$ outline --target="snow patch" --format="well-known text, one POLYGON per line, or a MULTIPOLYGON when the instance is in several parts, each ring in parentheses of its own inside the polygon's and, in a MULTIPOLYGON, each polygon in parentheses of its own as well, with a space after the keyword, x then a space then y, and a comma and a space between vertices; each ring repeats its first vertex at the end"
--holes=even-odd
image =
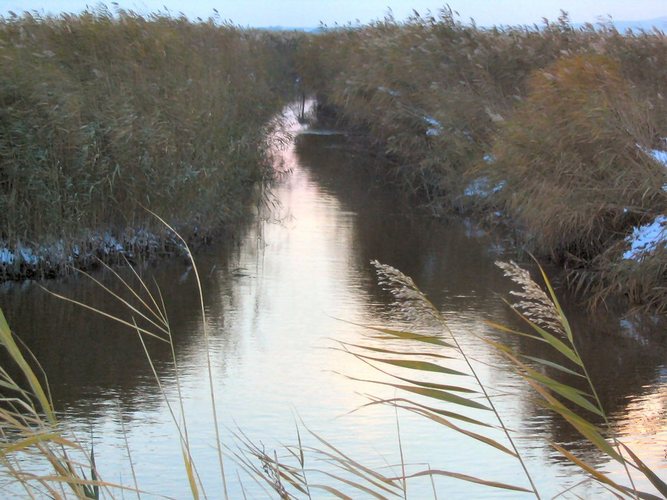
POLYGON ((38 256, 33 253, 32 249, 24 247, 19 247, 18 251, 20 255, 23 262, 30 265, 37 265, 40 260, 38 256))
POLYGON ((463 221, 466 236, 469 238, 481 238, 487 234, 479 225, 475 223, 469 218, 465 218, 463 221))
POLYGON ((490 107, 485 107, 485 111, 491 120, 495 123, 501 123, 505 121, 504 117, 498 113, 496 113, 489 108, 490 107))
MULTIPOLYGON (((77 267, 86 267, 97 264, 97 258, 107 261, 115 257, 125 256, 131 260, 138 255, 152 255, 160 251, 167 252, 175 251, 185 252, 185 245, 171 233, 161 236, 143 228, 128 228, 116 236, 109 231, 92 233, 76 243, 69 243, 61 239, 32 247, 19 243, 12 245, 5 241, 0 241, 0 280, 9 280, 30 278, 36 276, 48 277, 60 274, 66 265, 77 267)), ((200 230, 195 226, 192 238, 196 238, 200 230)))
POLYGON ((269 144, 281 143, 287 140, 284 136, 285 131, 290 136, 294 136, 309 128, 302 118, 309 119, 315 114, 316 102, 315 98, 307 98, 303 103, 303 109, 302 102, 296 101, 284 107, 281 113, 272 121, 273 131, 269 138, 269 144), (303 110, 303 117, 300 115, 303 110))
POLYGON ((661 246, 664 247, 667 243, 667 229, 665 226, 667 223, 667 216, 658 216, 652 223, 634 228, 633 233, 626 238, 626 242, 631 245, 631 248, 623 254, 623 258, 627 260, 640 260, 644 255, 653 251, 661 246))
POLYGON ((400 92, 386 87, 384 86, 380 86, 376 89, 380 92, 382 92, 387 94, 393 97, 398 97, 402 94, 400 92))
POLYGON ((0 250, 0 264, 3 265, 12 265, 15 259, 14 253, 12 252, 7 248, 3 248, 1 249, 0 250))
POLYGON ((653 150, 648 150, 647 153, 653 158, 664 166, 667 167, 667 151, 655 149, 651 149, 653 150))
POLYGON ((423 120, 429 127, 426 132, 426 136, 440 136, 443 130, 443 127, 440 121, 429 115, 426 115, 422 117, 423 120))
MULTIPOLYGON (((667 150, 661 149, 649 149, 637 144, 637 147, 643 152, 664 167, 667 168, 667 150)), ((667 138, 663 138, 662 142, 667 149, 667 138)), ((667 182, 662 187, 663 191, 667 192, 667 182)))
POLYGON ((110 252, 122 252, 124 249, 123 245, 116 240, 117 239, 108 233, 105 233, 104 236, 105 251, 110 252))
POLYGON ((484 176, 473 180, 466 188, 464 191, 464 196, 471 197, 476 196, 474 197, 486 198, 495 193, 499 192, 505 187, 506 183, 505 181, 501 181, 492 186, 488 177, 484 176))

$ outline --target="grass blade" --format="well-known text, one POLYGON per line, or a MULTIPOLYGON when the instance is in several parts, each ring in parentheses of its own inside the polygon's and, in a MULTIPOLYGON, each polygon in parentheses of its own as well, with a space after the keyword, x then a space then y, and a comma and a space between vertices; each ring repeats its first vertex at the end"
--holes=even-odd
POLYGON ((322 470, 318 470, 319 473, 330 477, 336 480, 349 485, 375 498, 380 499, 384 499, 387 497, 385 495, 378 493, 370 488, 363 485, 359 483, 343 477, 322 470))
MULTIPOLYGON (((532 490, 517 486, 499 482, 486 480, 472 476, 464 474, 442 470, 430 469, 429 470, 423 471, 408 475, 407 478, 411 478, 423 476, 431 476, 438 475, 445 476, 491 487, 496 488, 528 493, 533 493, 533 490, 532 490)), ((395 479, 403 479, 401 478, 392 478, 395 479)))
POLYGON ((664 497, 667 498, 667 484, 662 480, 643 462, 639 458, 629 447, 624 444, 622 445, 630 455, 636 464, 639 469, 664 497))
POLYGON ((519 313, 520 316, 547 342, 558 351, 579 366, 583 366, 583 362, 575 352, 575 351, 568 346, 563 342, 536 324, 529 320, 519 313))
MULTIPOLYGON (((336 319, 345 323, 381 333, 394 338, 406 340, 417 340, 426 343, 444 347, 455 348, 455 346, 444 341, 440 336, 419 334, 418 333, 373 326, 366 325, 342 319, 336 318, 336 319)), ((376 337, 380 339, 384 337, 376 337)))
POLYGON ((522 357, 530 360, 540 364, 546 366, 550 367, 567 374, 577 376, 585 379, 586 377, 579 373, 565 367, 557 363, 544 359, 531 356, 523 355, 522 357))
POLYGON ((332 486, 319 484, 314 484, 310 488, 320 489, 325 491, 333 495, 333 496, 342 500, 354 500, 350 497, 341 492, 332 486))
POLYGON ((553 379, 530 368, 526 367, 526 375, 538 382, 542 384, 563 397, 574 403, 580 407, 589 411, 599 416, 604 417, 604 413, 596 406, 585 397, 587 395, 577 389, 565 384, 560 383, 553 379))
MULTIPOLYGON (((363 407, 379 404, 387 404, 394 405, 400 402, 417 407, 436 414, 449 418, 460 420, 464 422, 479 426, 490 428, 496 428, 492 425, 464 415, 421 404, 414 401, 403 398, 395 398, 385 399, 375 398, 371 396, 372 401, 362 406, 363 407)), ((400 407, 411 411, 411 406, 406 406, 400 405, 400 407)))
POLYGON ((625 494, 630 494, 646 500, 660 500, 660 498, 649 493, 637 491, 618 484, 602 473, 598 471, 592 466, 574 455, 562 447, 553 442, 549 444, 566 458, 591 475, 594 479, 619 491, 625 494))
POLYGON ((495 440, 486 436, 461 428, 450 422, 446 419, 436 415, 430 415, 428 412, 414 408, 413 412, 420 414, 439 424, 444 425, 455 431, 495 448, 502 452, 507 454, 517 459, 517 453, 509 449, 495 440))
POLYGON ((469 376, 469 375, 463 372, 443 367, 434 363, 424 361, 412 360, 403 360, 385 359, 368 356, 357 354, 358 357, 365 359, 379 362, 405 368, 422 371, 436 372, 450 375, 469 376))
POLYGON ((11 358, 19 367, 21 371, 26 377, 33 393, 39 402, 42 410, 51 424, 56 424, 57 420, 52 408, 51 402, 44 390, 42 385, 20 350, 13 337, 13 335, 2 310, 0 308, 0 340, 7 350, 11 358))
POLYGON ((371 351, 386 354, 390 354, 408 356, 422 356, 435 358, 442 359, 454 359, 450 356, 446 356, 441 354, 426 352, 413 352, 397 351, 375 347, 338 341, 342 345, 371 351))

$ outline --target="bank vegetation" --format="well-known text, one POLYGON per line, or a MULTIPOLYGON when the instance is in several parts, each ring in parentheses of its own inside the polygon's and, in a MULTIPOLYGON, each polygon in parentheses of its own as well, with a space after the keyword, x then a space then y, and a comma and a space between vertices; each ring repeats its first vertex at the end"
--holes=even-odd
POLYGON ((162 216, 189 240, 204 239, 247 214, 248 199, 272 177, 267 144, 267 123, 294 94, 297 72, 301 91, 316 95, 321 109, 330 111, 386 159, 383 174, 436 216, 455 211, 472 214, 486 223, 512 226, 521 246, 564 267, 568 281, 593 305, 624 295, 632 304, 659 311, 667 311, 666 272, 667 146, 667 39, 663 32, 618 32, 611 24, 572 26, 566 15, 538 26, 484 28, 460 22, 451 10, 398 22, 390 17, 369 25, 321 30, 313 35, 241 29, 216 18, 194 21, 168 14, 144 15, 101 7, 76 15, 45 17, 27 13, 0 19, 0 273, 5 279, 60 274, 69 265, 88 267, 98 258, 137 257, 167 252, 176 243, 158 226, 146 208, 162 216))
POLYGON ((175 244, 147 210, 160 214, 189 240, 206 239, 214 232, 233 224, 247 213, 249 197, 272 176, 266 141, 268 120, 283 106, 292 87, 291 63, 294 41, 291 35, 240 29, 217 18, 195 21, 166 14, 143 16, 124 10, 111 11, 103 6, 79 14, 51 17, 28 13, 0 18, 0 272, 6 279, 61 274, 68 265, 88 267, 99 258, 106 260, 121 256, 133 258, 165 252, 175 244))
POLYGON ((460 22, 454 12, 445 8, 436 16, 415 16, 401 23, 389 18, 367 26, 330 29, 301 43, 299 66, 307 89, 317 95, 323 109, 334 111, 339 120, 364 135, 367 144, 387 157, 385 175, 437 216, 454 210, 473 214, 486 222, 507 224, 518 230, 520 245, 567 268, 568 281, 595 305, 622 294, 634 304, 664 311, 667 307, 664 214, 667 207, 667 141, 667 39, 662 31, 620 33, 611 25, 574 27, 564 13, 559 20, 538 26, 484 28, 460 22))

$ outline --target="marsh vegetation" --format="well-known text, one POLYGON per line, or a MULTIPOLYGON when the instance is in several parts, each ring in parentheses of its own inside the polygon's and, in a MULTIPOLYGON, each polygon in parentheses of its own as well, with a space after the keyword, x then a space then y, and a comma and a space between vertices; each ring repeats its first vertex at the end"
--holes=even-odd
POLYGON ((29 14, 0 21, 0 228, 1 261, 5 279, 60 274, 70 265, 89 267, 96 259, 125 256, 135 258, 166 251, 172 242, 145 209, 160 213, 189 240, 206 239, 221 228, 231 226, 247 214, 251 196, 272 178, 271 164, 267 156, 267 122, 283 106, 291 88, 290 58, 291 36, 241 29, 214 19, 196 23, 164 14, 145 17, 121 10, 112 12, 102 7, 81 14, 47 18, 29 14))
POLYGON ((366 135, 366 143, 387 157, 385 174, 436 216, 457 210, 494 223, 507 224, 518 231, 518 243, 566 268, 570 281, 593 306, 612 296, 625 295, 633 304, 663 311, 665 270, 664 236, 660 221, 653 239, 633 237, 635 229, 663 219, 667 198, 665 193, 667 146, 667 79, 666 70, 667 38, 661 31, 620 33, 608 25, 574 27, 565 16, 540 26, 482 28, 460 22, 453 11, 445 9, 436 16, 416 16, 404 23, 389 18, 361 28, 334 29, 301 42, 297 60, 309 89, 347 125, 366 135))
POLYGON ((451 11, 398 23, 390 18, 369 26, 327 29, 315 35, 241 29, 214 18, 197 22, 167 15, 143 16, 101 8, 78 15, 13 17, 0 22, 0 208, 3 278, 67 275, 67 279, 0 287, 2 360, 0 371, 1 490, 7 495, 90 498, 159 495, 178 497, 467 497, 479 495, 554 497, 609 495, 650 499, 665 495, 665 337, 660 315, 631 315, 612 310, 585 313, 580 303, 603 304, 618 295, 653 312, 664 310, 665 143, 665 35, 656 32, 620 34, 608 26, 573 28, 566 18, 538 27, 484 29, 459 23, 451 11), (553 286, 524 250, 569 272, 553 286), (164 253, 180 256, 155 263, 150 257, 164 253), (223 231, 231 237, 198 246, 223 231))

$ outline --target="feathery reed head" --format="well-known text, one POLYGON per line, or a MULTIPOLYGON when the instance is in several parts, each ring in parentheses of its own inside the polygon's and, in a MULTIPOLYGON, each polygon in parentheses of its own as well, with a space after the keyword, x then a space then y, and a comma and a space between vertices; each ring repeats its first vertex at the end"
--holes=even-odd
POLYGON ((372 260, 371 263, 375 268, 378 276, 378 284, 393 295, 395 299, 393 306, 407 321, 440 322, 442 318, 439 311, 436 309, 426 296, 417 286, 411 278, 407 276, 397 269, 389 265, 383 264, 376 260, 372 260))
POLYGON ((532 279, 528 271, 520 267, 513 261, 506 262, 496 261, 496 266, 503 270, 503 274, 521 287, 521 291, 513 291, 509 293, 521 299, 511 305, 522 313, 524 317, 528 319, 537 325, 560 335, 565 335, 565 330, 562 323, 561 317, 556 307, 545 291, 532 279))

